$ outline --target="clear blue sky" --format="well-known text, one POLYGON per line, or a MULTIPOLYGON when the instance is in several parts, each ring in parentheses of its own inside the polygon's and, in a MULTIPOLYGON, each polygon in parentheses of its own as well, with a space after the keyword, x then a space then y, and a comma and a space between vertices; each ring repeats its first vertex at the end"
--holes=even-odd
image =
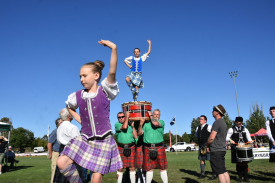
MULTIPOLYGON (((240 112, 244 119, 248 119, 251 107, 257 103, 263 106, 265 116, 269 114, 269 107, 275 104, 274 92, 275 46, 275 0, 232 0, 228 1, 212 0, 145 1, 141 0, 116 1, 64 0, 29 0, 25 1, 17 0, 0 0, 0 86, 0 118, 5 117, 11 118, 15 128, 23 127, 34 132, 35 137, 41 137, 46 134, 48 125, 54 130, 54 122, 61 108, 65 107, 65 101, 69 94, 82 88, 79 78, 79 71, 82 64, 99 59, 105 61, 106 65, 103 74, 103 79, 107 74, 109 66, 110 50, 96 43, 101 39, 108 39, 118 44, 118 59, 117 78, 120 88, 120 92, 116 99, 111 103, 111 123, 114 128, 117 112, 121 110, 121 104, 132 100, 131 93, 124 80, 129 71, 128 67, 123 62, 124 58, 133 55, 133 49, 138 46, 143 54, 148 50, 147 38, 152 40, 152 51, 150 57, 143 65, 143 76, 145 87, 141 90, 139 100, 153 102, 153 108, 161 109, 161 117, 166 123, 165 132, 171 131, 175 134, 175 128, 168 123, 176 115, 178 134, 190 133, 192 119, 204 114, 208 117, 208 121, 211 125, 215 119, 211 116, 212 106, 220 104, 224 106, 233 120, 237 115, 237 107, 233 81, 227 73, 238 69, 239 74, 236 80, 240 112)), ((77 124, 75 120, 71 123, 77 124)))

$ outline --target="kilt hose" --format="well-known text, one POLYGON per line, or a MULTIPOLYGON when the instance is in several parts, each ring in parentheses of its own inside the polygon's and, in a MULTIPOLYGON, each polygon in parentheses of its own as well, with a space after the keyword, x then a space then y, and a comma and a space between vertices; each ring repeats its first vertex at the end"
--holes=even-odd
POLYGON ((119 146, 118 147, 119 151, 123 164, 123 168, 134 168, 135 166, 135 154, 136 156, 135 149, 135 145, 134 145, 130 147, 131 151, 131 155, 128 157, 125 156, 123 152, 124 150, 125 149, 119 146))
POLYGON ((154 169, 159 169, 164 170, 168 169, 167 160, 166 155, 165 148, 164 146, 154 147, 146 147, 145 145, 144 149, 144 153, 143 160, 144 158, 143 165, 143 170, 148 171, 154 169), (156 159, 154 160, 153 161, 150 157, 150 149, 157 149, 158 154, 156 159))
POLYGON ((141 145, 142 146, 137 146, 136 149, 136 166, 134 167, 139 168, 141 169, 143 165, 143 146, 141 145))

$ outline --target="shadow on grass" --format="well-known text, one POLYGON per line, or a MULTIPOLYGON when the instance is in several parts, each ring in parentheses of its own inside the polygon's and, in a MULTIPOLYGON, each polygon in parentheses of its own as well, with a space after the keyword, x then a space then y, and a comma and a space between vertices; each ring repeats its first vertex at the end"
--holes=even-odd
MULTIPOLYGON (((264 181, 270 181, 275 182, 275 179, 271 178, 272 176, 273 178, 274 174, 260 171, 255 171, 253 172, 258 173, 264 176, 256 176, 255 174, 251 174, 250 172, 249 177, 250 181, 254 182, 253 181, 253 180, 264 181), (266 176, 270 176, 271 177, 266 177, 266 176)), ((230 171, 230 169, 228 172, 230 176, 230 179, 235 180, 237 180, 238 176, 231 176, 232 174, 236 175, 238 174, 234 171, 230 171)))
MULTIPOLYGON (((192 175, 196 177, 199 177, 200 175, 198 172, 190 170, 184 169, 180 169, 179 168, 180 172, 188 173, 186 174, 192 175)), ((193 179, 188 177, 183 177, 181 178, 186 180, 184 181, 187 183, 198 183, 199 181, 193 179)))
POLYGON ((25 169, 30 168, 35 166, 16 166, 12 168, 8 167, 7 171, 6 172, 6 173, 15 171, 23 169, 25 169))
POLYGON ((274 177, 274 173, 268 172, 258 171, 254 171, 254 172, 267 176, 274 177))

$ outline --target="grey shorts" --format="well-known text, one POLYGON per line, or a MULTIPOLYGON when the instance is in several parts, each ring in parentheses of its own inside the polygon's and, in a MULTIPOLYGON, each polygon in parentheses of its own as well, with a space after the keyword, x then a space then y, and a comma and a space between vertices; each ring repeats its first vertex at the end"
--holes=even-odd
POLYGON ((0 153, 0 164, 1 164, 4 157, 4 153, 0 153))

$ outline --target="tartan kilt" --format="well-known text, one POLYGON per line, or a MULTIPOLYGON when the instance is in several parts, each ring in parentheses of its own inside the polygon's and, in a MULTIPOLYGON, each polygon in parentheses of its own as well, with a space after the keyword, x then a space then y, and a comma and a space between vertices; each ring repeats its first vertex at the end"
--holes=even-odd
POLYGON ((167 160, 166 155, 165 148, 164 146, 156 147, 146 147, 145 145, 144 150, 144 154, 143 159, 144 157, 143 166, 143 170, 148 171, 154 169, 159 169, 164 170, 168 169, 167 160), (157 149, 158 153, 156 160, 152 160, 150 157, 150 149, 157 149))
POLYGON ((129 77, 133 85, 135 85, 139 88, 144 88, 144 85, 141 72, 131 72, 131 74, 126 76, 127 77, 129 77))
POLYGON ((142 146, 137 147, 139 146, 136 147, 136 168, 140 168, 141 169, 143 165, 143 146, 141 145, 142 146))
POLYGON ((119 146, 118 147, 119 151, 123 164, 123 168, 134 168, 135 166, 135 145, 134 145, 130 147, 131 151, 131 155, 128 157, 125 156, 123 152, 124 150, 125 149, 119 146))
POLYGON ((85 136, 78 136, 71 140, 65 147, 61 154, 62 155, 66 155, 79 165, 87 169, 97 173, 106 174, 111 172, 115 172, 119 169, 123 168, 123 166, 117 145, 112 135, 108 135, 103 139, 87 140, 85 136))

